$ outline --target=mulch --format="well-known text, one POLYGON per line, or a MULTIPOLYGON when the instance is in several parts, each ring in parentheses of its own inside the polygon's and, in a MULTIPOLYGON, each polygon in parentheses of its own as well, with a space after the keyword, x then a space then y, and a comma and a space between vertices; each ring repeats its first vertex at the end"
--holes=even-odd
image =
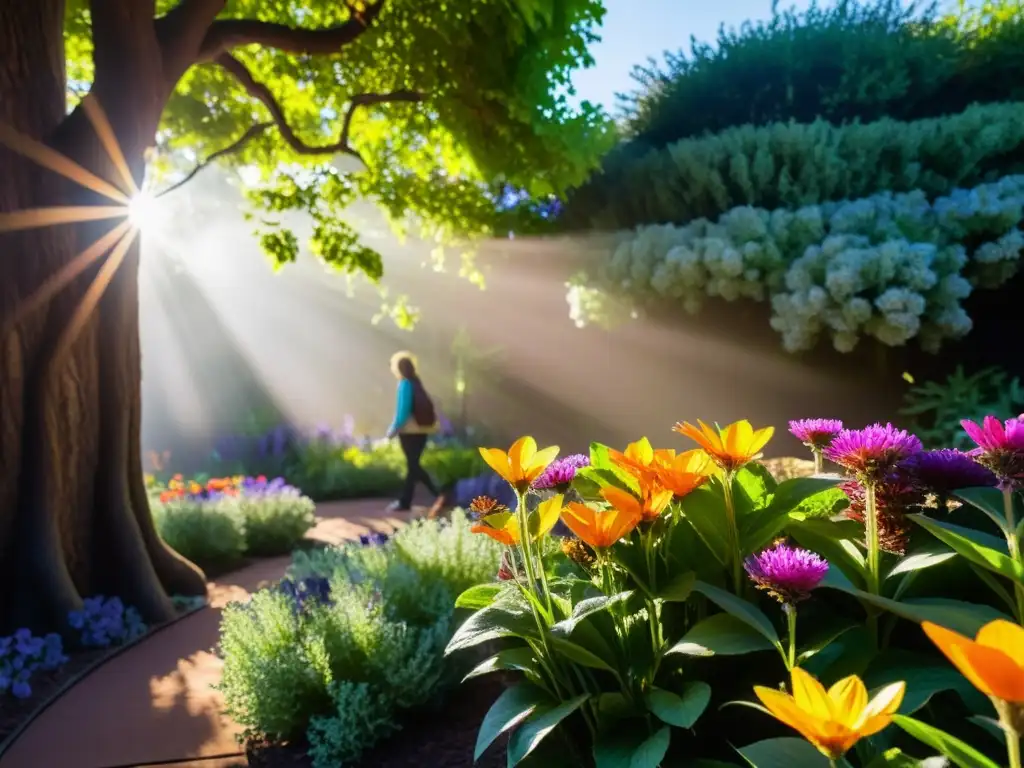
POLYGON ((69 661, 56 670, 35 673, 30 680, 32 695, 25 699, 18 699, 8 694, 0 694, 0 745, 29 719, 42 704, 50 699, 69 681, 105 656, 116 650, 107 648, 71 653, 69 661))
MULTIPOLYGON (((458 687, 442 705, 410 717, 399 732, 368 752, 354 768, 503 768, 506 763, 504 739, 500 739, 474 764, 473 757, 477 734, 485 713, 504 689, 501 681, 484 679, 458 687)), ((247 754, 250 768, 310 768, 312 761, 307 755, 305 745, 251 747, 247 754)))

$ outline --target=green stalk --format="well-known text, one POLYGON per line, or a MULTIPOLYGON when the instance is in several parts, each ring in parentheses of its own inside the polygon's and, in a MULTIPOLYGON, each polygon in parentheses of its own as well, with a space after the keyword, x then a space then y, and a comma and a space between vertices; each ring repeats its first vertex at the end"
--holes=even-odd
POLYGON ((783 611, 786 616, 787 621, 788 639, 788 651, 787 662, 788 670, 791 672, 796 665, 796 639, 797 613, 795 605, 786 602, 783 607, 783 611))
POLYGON ((823 459, 822 450, 817 447, 812 447, 811 449, 814 461, 814 474, 819 475, 823 473, 823 459))
MULTIPOLYGON (((874 482, 865 482, 865 521, 867 545, 867 582, 868 592, 873 595, 879 595, 881 586, 880 569, 880 549, 878 515, 876 499, 876 488, 874 482)), ((878 641, 878 622, 877 611, 870 604, 867 608, 868 616, 868 629, 877 647, 878 641)))
POLYGON ((727 470, 723 476, 723 488, 727 522, 727 531, 729 544, 732 551, 731 556, 732 577, 735 595, 741 596, 744 584, 743 578, 742 555, 740 548, 739 536, 734 503, 733 490, 732 486, 735 473, 727 470))
POLYGON ((1016 733, 1008 732, 1006 735, 1007 740, 1008 768, 1022 768, 1020 738, 1016 733))
MULTIPOLYGON (((1016 524, 1012 489, 1007 488, 1002 491, 1003 498, 1004 514, 1007 524, 1007 530, 1006 534, 1009 556, 1015 561, 1020 562, 1020 544, 1016 529, 1016 524)), ((1014 581, 1014 587, 1017 609, 1017 622, 1024 622, 1024 586, 1014 581)))

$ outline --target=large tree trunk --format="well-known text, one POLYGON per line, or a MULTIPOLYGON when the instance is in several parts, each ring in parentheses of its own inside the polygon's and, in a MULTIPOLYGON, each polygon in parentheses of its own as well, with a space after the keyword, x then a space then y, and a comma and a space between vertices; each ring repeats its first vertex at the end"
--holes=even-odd
MULTIPOLYGON (((133 244, 99 303, 80 325, 68 329, 78 308, 89 301, 89 286, 103 268, 104 258, 31 313, 22 313, 26 299, 120 221, 0 234, 0 587, 0 623, 66 628, 67 612, 81 607, 81 597, 97 594, 119 595, 152 623, 174 615, 168 594, 203 594, 204 574, 163 544, 154 529, 142 477, 140 450, 140 356, 138 314, 138 243, 133 244)), ((62 0, 0 0, 0 121, 46 143, 100 177, 116 183, 116 168, 81 108, 65 118, 62 0)), ((152 35, 152 10, 144 3, 121 3, 120 17, 97 25, 96 98, 107 115, 135 180, 142 182, 145 149, 151 144, 164 100, 159 49, 152 35)), ((112 204, 0 146, 0 213, 57 205, 112 204)))

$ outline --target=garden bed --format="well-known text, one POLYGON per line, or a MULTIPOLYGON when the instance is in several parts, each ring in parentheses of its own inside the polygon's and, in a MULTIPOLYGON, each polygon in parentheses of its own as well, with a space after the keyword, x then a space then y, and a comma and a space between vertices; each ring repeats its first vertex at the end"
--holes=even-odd
MULTIPOLYGON (((403 730, 366 753, 356 768, 419 768, 423 766, 442 766, 450 768, 499 768, 506 763, 504 738, 498 741, 474 764, 473 755, 479 727, 485 713, 503 689, 500 681, 489 679, 468 684, 453 692, 450 698, 442 704, 409 715, 401 724, 403 730)), ((285 746, 255 746, 246 751, 250 768, 309 768, 313 763, 306 753, 305 743, 285 746)))

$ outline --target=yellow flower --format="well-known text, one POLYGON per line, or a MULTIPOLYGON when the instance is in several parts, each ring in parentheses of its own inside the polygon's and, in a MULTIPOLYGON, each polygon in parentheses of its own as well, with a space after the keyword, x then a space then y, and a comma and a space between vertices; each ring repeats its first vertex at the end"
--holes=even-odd
MULTIPOLYGON (((484 534, 507 546, 518 545, 522 539, 521 530, 517 515, 506 508, 501 511, 497 511, 482 517, 478 523, 471 528, 471 532, 484 534)), ((541 502, 536 510, 530 517, 530 538, 535 541, 547 534, 557 522, 562 511, 563 501, 562 495, 557 495, 541 502)))
POLYGON ((615 508, 605 511, 599 511, 588 505, 572 502, 562 511, 562 520, 579 539, 595 549, 603 549, 611 546, 632 531, 640 521, 639 515, 615 508))
POLYGON ((922 628, 929 638, 960 672, 981 692, 994 699, 1016 705, 1024 704, 1024 627, 1005 620, 994 620, 981 628, 974 640, 930 622, 922 622, 922 628))
POLYGON ((512 445, 508 452, 495 448, 480 448, 480 454, 487 464, 500 476, 521 493, 525 492, 536 478, 541 474, 556 457, 559 451, 558 445, 538 450, 536 442, 532 437, 527 436, 519 439, 512 445))
POLYGON ((878 733, 888 726, 902 702, 906 686, 904 682, 893 683, 885 687, 869 700, 866 688, 861 679, 854 675, 839 681, 826 692, 822 684, 798 666, 792 669, 792 695, 764 687, 755 687, 754 691, 770 714, 781 722, 797 731, 809 742, 830 759, 837 759, 849 750, 861 739, 878 733))
POLYGON ((751 461, 760 458, 762 450, 774 434, 774 427, 767 427, 755 431, 748 420, 737 421, 723 428, 713 429, 698 419, 698 428, 688 422, 678 423, 674 426, 675 431, 694 440, 726 472, 735 471, 751 461))

